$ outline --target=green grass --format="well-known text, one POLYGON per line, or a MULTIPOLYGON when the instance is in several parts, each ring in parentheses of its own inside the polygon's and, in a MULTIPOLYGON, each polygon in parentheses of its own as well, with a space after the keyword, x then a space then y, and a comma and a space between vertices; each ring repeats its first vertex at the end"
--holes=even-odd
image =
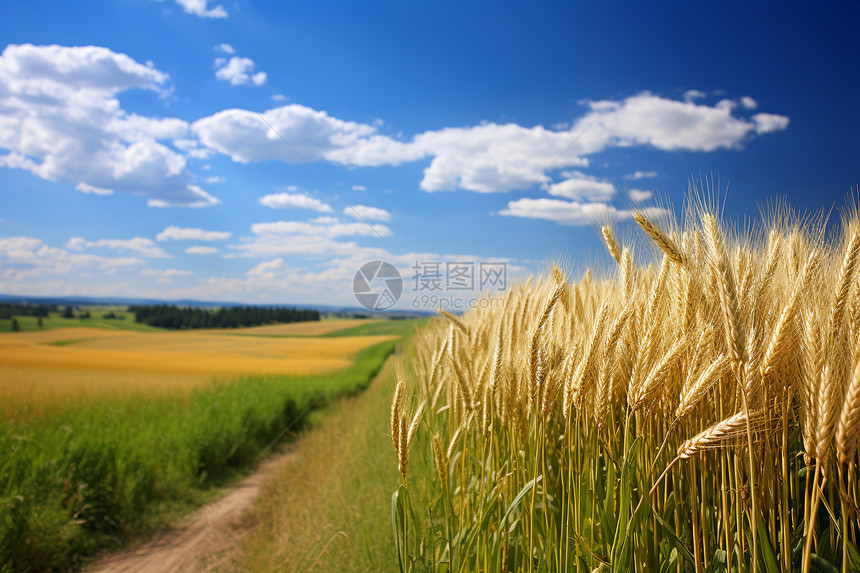
POLYGON ((94 338, 86 337, 88 338, 68 339, 49 342, 44 343, 45 345, 56 346, 61 347, 68 346, 91 340, 94 340, 94 338))
POLYGON ((308 408, 319 408, 336 398, 357 393, 367 385, 397 344, 390 340, 362 350, 352 365, 339 374, 298 377, 281 376, 249 377, 202 388, 181 399, 145 397, 81 401, 55 417, 43 420, 21 418, 0 422, 0 448, 5 453, 0 460, 0 572, 67 571, 78 569, 89 555, 151 531, 207 499, 213 487, 239 475, 256 462, 259 454, 308 408))
POLYGON ((427 319, 406 319, 404 320, 388 320, 354 326, 322 334, 300 334, 242 333, 224 333, 233 336, 245 336, 267 338, 305 338, 309 337, 332 338, 351 336, 368 336, 389 335, 406 336, 412 333, 416 328, 421 326, 427 319))
MULTIPOLYGON (((391 495, 399 483, 389 425, 389 414, 394 378, 394 368, 388 367, 381 372, 365 392, 319 412, 319 421, 296 442, 295 458, 266 490, 258 501, 251 519, 257 525, 243 545, 232 570, 255 572, 292 572, 339 573, 343 571, 385 573, 398 571, 396 556, 392 548, 391 495)), ((420 474, 432 475, 432 459, 417 452, 412 461, 420 474)), ((408 335, 400 347, 409 351, 408 335)))
MULTIPOLYGON (((56 312, 43 319, 43 325, 39 328, 37 316, 15 316, 21 332, 52 330, 57 328, 86 327, 97 328, 109 330, 123 330, 149 332, 163 330, 152 326, 134 322, 134 314, 123 310, 124 307, 114 307, 93 306, 89 307, 81 307, 81 310, 88 310, 92 317, 88 319, 75 318, 67 319, 61 318, 60 313, 56 312), (113 312, 119 316, 125 316, 125 319, 104 319, 100 317, 109 312, 113 312)), ((0 335, 12 331, 12 319, 0 319, 0 335)), ((81 311, 76 310, 76 315, 81 311)))
POLYGON ((410 334, 428 319, 408 319, 406 320, 388 320, 381 322, 370 323, 356 326, 320 335, 322 337, 361 336, 382 335, 394 335, 405 336, 410 334))

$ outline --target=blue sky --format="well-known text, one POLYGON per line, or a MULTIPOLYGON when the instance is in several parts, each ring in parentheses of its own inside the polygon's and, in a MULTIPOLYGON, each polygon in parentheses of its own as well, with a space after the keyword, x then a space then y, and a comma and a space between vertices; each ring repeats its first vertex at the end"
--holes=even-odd
POLYGON ((803 211, 840 204, 860 182, 858 4, 724 3, 707 7, 666 1, 644 9, 638 3, 268 2, 181 0, 70 3, 5 0, 0 13, 0 294, 120 296, 272 303, 355 305, 351 286, 357 269, 368 260, 386 260, 397 266, 407 283, 399 308, 410 308, 420 293, 410 285, 416 262, 506 263, 511 278, 543 270, 552 257, 579 264, 608 265, 595 228, 609 221, 623 238, 635 235, 629 221, 635 208, 659 218, 667 205, 681 207, 690 178, 719 177, 727 217, 756 219, 767 204, 780 197, 803 211))

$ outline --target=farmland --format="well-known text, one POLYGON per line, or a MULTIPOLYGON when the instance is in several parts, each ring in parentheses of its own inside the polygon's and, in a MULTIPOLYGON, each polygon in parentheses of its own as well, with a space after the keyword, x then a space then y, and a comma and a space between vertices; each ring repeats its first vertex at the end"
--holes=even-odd
POLYGON ((372 378, 410 323, 400 322, 381 334, 322 337, 358 325, 353 321, 323 321, 312 325, 296 324, 239 329, 184 332, 83 327, 23 331, 0 335, 0 395, 4 419, 0 424, 0 445, 6 453, 0 462, 0 571, 72 570, 97 550, 154 530, 211 496, 215 486, 244 472, 274 439, 295 425, 305 410, 360 391, 372 378))
POLYGON ((730 229, 706 205, 688 210, 682 226, 662 227, 637 213, 641 242, 618 243, 611 227, 603 227, 603 239, 617 266, 604 278, 589 271, 572 283, 561 268, 509 290, 501 304, 436 321, 416 336, 413 368, 404 370, 391 403, 392 464, 402 475, 391 506, 400 571, 740 571, 860 571, 860 480, 857 473, 860 418, 860 217, 854 204, 830 231, 823 217, 795 217, 779 211, 760 228, 730 229), (651 252, 640 260, 634 250, 651 252))
POLYGON ((42 410, 76 395, 105 393, 114 395, 138 392, 175 392, 205 384, 214 379, 226 380, 243 375, 273 375, 287 373, 299 376, 337 371, 349 365, 358 351, 367 346, 390 338, 383 335, 325 338, 307 336, 354 326, 353 321, 328 321, 322 323, 275 325, 243 329, 170 332, 162 331, 148 332, 80 327, 0 334, 0 407, 9 415, 22 405, 31 409, 42 410), (296 335, 288 338, 271 338, 257 335, 274 332, 296 335))

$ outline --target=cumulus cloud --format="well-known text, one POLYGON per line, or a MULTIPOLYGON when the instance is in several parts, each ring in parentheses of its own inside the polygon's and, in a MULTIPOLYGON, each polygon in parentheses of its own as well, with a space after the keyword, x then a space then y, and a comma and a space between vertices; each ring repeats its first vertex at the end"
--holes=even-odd
POLYGON ((299 163, 323 159, 336 147, 353 145, 360 139, 373 134, 377 128, 364 124, 344 121, 302 105, 292 104, 269 110, 262 114, 240 109, 227 109, 193 123, 192 128, 203 144, 230 157, 236 162, 245 163, 275 159, 290 163, 299 163), (290 144, 285 144, 281 136, 290 144))
POLYGON ((192 271, 177 269, 165 269, 161 270, 157 269, 145 269, 141 271, 141 275, 148 276, 152 276, 164 278, 187 276, 193 275, 192 271))
POLYGON ((218 200, 199 187, 192 185, 185 158, 159 141, 166 139, 179 139, 188 136, 188 124, 180 119, 148 117, 126 112, 116 97, 119 92, 135 89, 151 90, 163 96, 170 92, 168 75, 149 65, 140 64, 128 56, 97 46, 64 47, 64 46, 7 45, 0 57, 0 147, 9 151, 0 157, 0 165, 29 171, 45 180, 69 182, 82 192, 106 195, 116 191, 147 196, 150 205, 203 206, 217 204, 218 200))
POLYGON ((607 181, 591 176, 586 175, 578 171, 573 171, 562 174, 567 178, 557 183, 551 184, 548 188, 548 194, 573 200, 605 201, 610 199, 617 193, 614 185, 607 181))
MULTIPOLYGON (((19 288, 11 288, 11 284, 53 275, 63 277, 71 273, 95 270, 107 275, 113 274, 123 269, 145 264, 142 259, 134 257, 108 257, 49 246, 38 238, 23 236, 0 237, 0 279, 7 281, 2 284, 3 290, 7 292, 19 292, 19 288)), ((27 281, 26 285, 31 288, 33 283, 27 281)))
POLYGON ((678 101, 665 98, 647 92, 643 92, 619 102, 607 101, 591 103, 592 111, 578 121, 576 127, 583 129, 590 121, 595 121, 595 136, 603 141, 603 145, 645 145, 668 151, 683 150, 709 152, 720 148, 735 149, 755 130, 755 125, 747 120, 732 115, 733 106, 722 103, 712 106, 686 101, 678 101))
POLYGON ((633 173, 624 175, 624 179, 631 180, 636 180, 648 178, 653 178, 658 176, 658 173, 655 171, 644 171, 638 170, 633 173))
MULTIPOLYGON (((546 220, 552 221, 562 225, 577 226, 585 226, 628 219, 633 216, 634 210, 620 210, 609 204, 600 202, 586 203, 546 198, 524 198, 509 202, 507 208, 500 213, 501 215, 546 220)), ((649 208, 639 210, 648 217, 655 218, 665 216, 666 210, 659 208, 649 208)))
POLYGON ((326 216, 305 222, 291 221, 279 221, 252 224, 251 231, 254 236, 237 245, 230 246, 241 256, 259 257, 264 256, 277 256, 290 254, 309 255, 333 255, 344 256, 358 251, 361 247, 353 241, 342 241, 346 237, 386 237, 392 234, 389 228, 380 224, 369 225, 363 222, 343 222, 338 218, 326 216))
POLYGON ((81 237, 72 237, 66 244, 67 249, 75 251, 83 251, 87 249, 100 248, 121 249, 134 251, 145 257, 152 258, 167 258, 171 256, 155 243, 151 239, 140 237, 125 240, 119 239, 102 239, 94 241, 88 241, 81 237))
POLYGON ((299 235, 334 238, 344 236, 388 236, 392 233, 386 226, 378 224, 374 225, 368 225, 358 222, 354 223, 332 222, 328 221, 324 223, 291 221, 281 221, 266 223, 256 223, 251 226, 251 231, 257 235, 295 236, 299 235))
POLYGON ((232 232, 224 231, 209 231, 197 228, 185 228, 171 225, 167 227, 155 237, 157 241, 177 240, 193 240, 212 241, 227 240, 232 236, 232 232))
POLYGON ((355 205, 344 209, 344 214, 356 218, 367 220, 389 221, 391 217, 390 213, 384 209, 362 205, 355 205))
POLYGON ((185 12, 194 15, 204 18, 227 18, 228 14, 221 4, 217 5, 211 8, 208 7, 209 1, 207 0, 175 0, 181 6, 185 12))
MULTIPOLYGON (((325 160, 350 166, 372 166, 391 165, 431 158, 420 183, 422 189, 429 192, 461 189, 487 193, 529 188, 535 184, 547 185, 560 184, 547 173, 559 169, 588 167, 590 156, 612 147, 647 146, 668 151, 682 150, 703 152, 739 148, 750 138, 787 125, 788 118, 781 116, 764 116, 752 121, 733 115, 738 103, 726 99, 712 106, 694 101, 704 94, 689 92, 683 101, 643 92, 619 101, 605 100, 586 102, 590 110, 566 128, 558 130, 488 122, 469 127, 451 127, 416 134, 409 142, 380 133, 378 125, 346 121, 330 116, 325 112, 294 104, 266 111, 263 115, 240 109, 225 110, 195 122, 191 127, 203 144, 242 163, 275 159, 290 163, 325 160)), ((576 193, 578 183, 567 183, 571 194, 576 193)), ((609 194, 605 185, 600 193, 609 194)))
POLYGON ((99 195, 112 195, 114 190, 100 188, 81 182, 83 183, 78 183, 75 187, 75 189, 84 193, 89 193, 99 195))
POLYGON ((231 45, 226 43, 222 43, 216 46, 215 45, 215 50, 232 55, 236 53, 235 48, 231 45))
MULTIPOLYGON (((254 300, 258 302, 271 301, 280 302, 285 301, 314 303, 319 301, 319 292, 325 292, 331 304, 357 305, 351 288, 356 271, 369 260, 384 260, 390 262, 400 271, 404 279, 404 292, 396 308, 421 308, 421 300, 412 305, 423 293, 409 289, 416 263, 420 261, 436 261, 443 262, 493 262, 506 264, 508 282, 520 277, 524 280, 528 273, 526 269, 506 259, 488 259, 465 253, 408 252, 402 253, 392 253, 382 248, 353 245, 339 252, 324 252, 320 264, 310 267, 288 265, 287 250, 279 252, 264 252, 260 250, 248 255, 262 260, 253 262, 246 271, 244 276, 236 277, 226 276, 212 277, 196 285, 175 289, 160 295, 175 299, 190 298, 201 300, 254 300)), ((462 300, 467 301, 480 293, 470 291, 461 293, 462 300)), ((495 289, 486 286, 484 292, 495 289)), ((433 311, 428 304, 427 311, 433 311)))
POLYGON ((259 203, 270 208, 300 208, 313 210, 326 213, 334 211, 329 205, 304 193, 289 193, 283 192, 281 193, 269 194, 264 196, 259 199, 259 203))
POLYGON ((233 56, 229 58, 217 58, 215 61, 216 69, 216 77, 221 80, 227 81, 232 85, 254 85, 258 86, 264 84, 267 78, 266 72, 261 71, 254 73, 255 64, 252 59, 245 57, 233 56))
POLYGON ((789 123, 789 118, 784 116, 765 113, 760 113, 753 116, 752 118, 755 123, 756 132, 760 134, 784 130, 786 129, 789 123))
POLYGON ((756 101, 751 97, 745 96, 741 98, 741 104, 744 108, 749 109, 756 109, 758 105, 756 101))
MULTIPOLYGON (((180 138, 173 141, 173 145, 178 149, 185 153, 189 157, 197 159, 206 160, 214 154, 214 150, 200 146, 199 141, 195 139, 180 138)), ((207 170, 205 166, 202 169, 207 170)))
POLYGON ((220 252, 218 248, 210 246, 192 246, 185 249, 185 254, 196 255, 204 255, 215 254, 220 252))
POLYGON ((284 267, 284 263, 281 257, 273 260, 262 262, 255 267, 246 272, 248 276, 272 276, 274 272, 284 267))
POLYGON ((628 193, 631 200, 637 203, 644 201, 651 198, 653 194, 652 191, 648 190, 639 189, 631 188, 628 193))

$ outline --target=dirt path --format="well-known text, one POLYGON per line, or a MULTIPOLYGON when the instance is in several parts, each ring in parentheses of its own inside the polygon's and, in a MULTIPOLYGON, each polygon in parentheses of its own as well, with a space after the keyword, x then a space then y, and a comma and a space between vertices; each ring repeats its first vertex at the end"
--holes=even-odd
POLYGON ((227 495, 199 510, 176 528, 158 533, 146 544, 136 548, 109 554, 86 569, 86 573, 193 573, 210 571, 219 566, 225 565, 229 551, 251 525, 242 523, 243 517, 252 506, 265 484, 279 473, 296 456, 290 450, 273 454, 261 464, 254 473, 241 481, 226 488, 227 495))

